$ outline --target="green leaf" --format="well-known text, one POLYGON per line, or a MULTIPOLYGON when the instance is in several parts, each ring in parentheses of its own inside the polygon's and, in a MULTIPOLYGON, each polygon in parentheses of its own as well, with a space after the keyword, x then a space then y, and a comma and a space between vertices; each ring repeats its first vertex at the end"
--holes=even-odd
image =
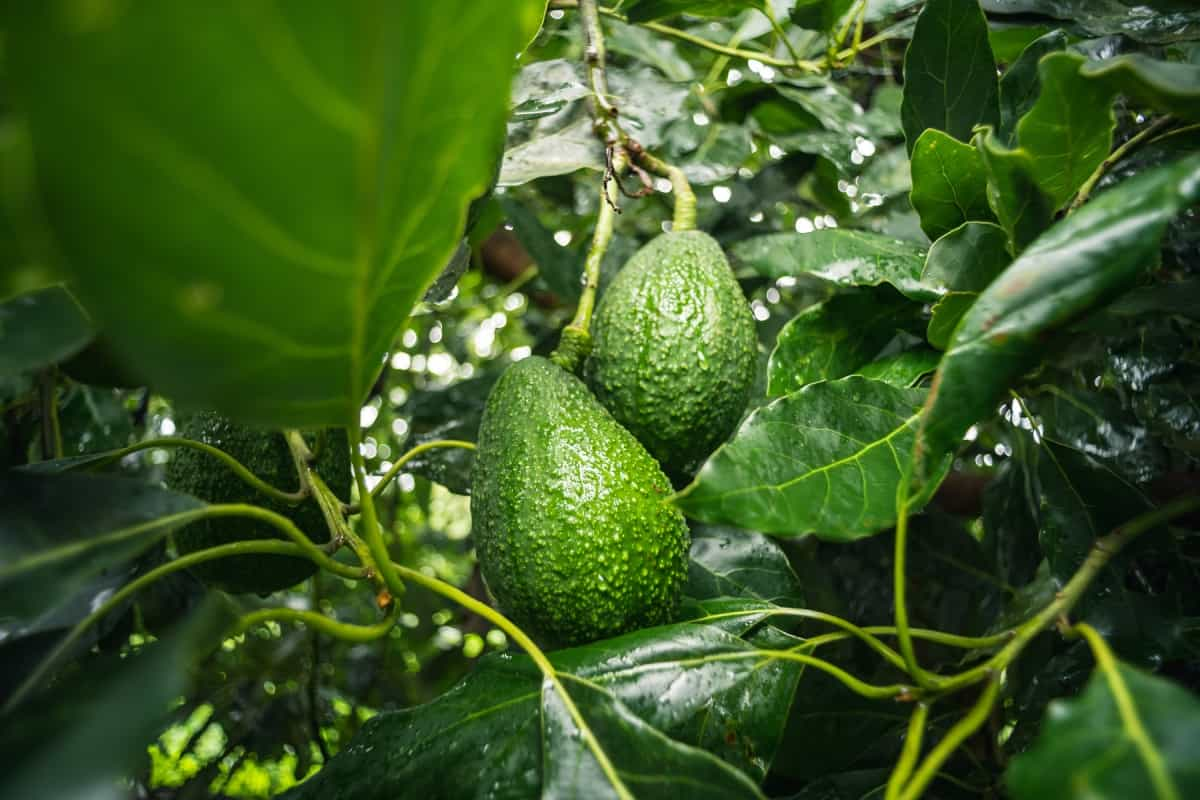
POLYGON ((956 325, 980 294, 1012 260, 1007 250, 1008 236, 1003 229, 994 224, 982 222, 969 222, 946 234, 931 246, 921 278, 927 283, 946 286, 950 291, 934 305, 926 336, 931 345, 943 350, 947 348, 956 325))
POLYGON ((1006 149, 990 130, 974 138, 974 144, 981 154, 988 173, 988 201, 1000 224, 1008 234, 1012 251, 1018 255, 1053 222, 1055 209, 1052 199, 1042 190, 1035 177, 1035 164, 1029 152, 1023 149, 1006 149))
POLYGON ((623 6, 629 21, 635 23, 648 22, 682 14, 701 17, 730 17, 748 8, 765 9, 766 0, 632 0, 623 6))
POLYGON ((768 363, 768 396, 778 396, 790 393, 816 381, 841 378, 854 372, 875 358, 903 324, 913 317, 914 305, 902 296, 888 289, 842 294, 807 308, 786 324, 779 333, 768 363))
POLYGON ((848 11, 854 0, 796 0, 789 13, 790 20, 797 26, 811 30, 824 32, 831 31, 848 11))
POLYGON ((857 370, 857 374, 870 379, 879 381, 903 388, 912 388, 925 376, 934 372, 941 358, 941 354, 928 348, 917 348, 881 358, 868 364, 857 370))
MULTIPOLYGON (((714 627, 682 624, 650 629, 552 654, 551 659, 580 711, 631 792, 638 797, 761 797, 749 775, 761 779, 771 764, 800 671, 798 665, 756 657, 754 647, 714 627)), ((550 796, 552 788, 569 785, 574 796, 607 797, 612 793, 562 705, 526 657, 506 654, 485 657, 458 685, 426 705, 379 715, 368 721, 353 741, 315 776, 286 795, 290 800, 374 800, 424 793, 432 797, 474 797, 482 786, 511 797, 550 796)))
POLYGON ((204 506, 192 497, 133 480, 106 476, 63 475, 48 476, 9 471, 0 484, 0 619, 31 617, 70 596, 86 581, 108 570, 117 568, 165 536, 173 527, 168 517, 204 506))
POLYGON ((695 600, 722 598, 746 598, 795 606, 803 605, 803 592, 785 554, 776 542, 760 533, 719 525, 692 524, 688 581, 684 591, 685 597, 695 600))
POLYGON ((1033 162, 1033 174, 1042 190, 1051 198, 1056 208, 1065 205, 1111 150, 1115 118, 1112 112, 1113 91, 1102 83, 1086 80, 1079 71, 1086 58, 1073 53, 1056 52, 1042 58, 1038 66, 1040 89, 1037 99, 1029 111, 1022 116, 1017 125, 1017 138, 1021 148, 1028 152, 1033 162))
POLYGON ((94 330, 86 314, 69 292, 61 286, 52 286, 14 297, 0 304, 0 376, 9 376, 41 369, 68 358, 84 348, 94 335, 94 330))
POLYGON ((982 0, 984 8, 990 13, 1002 14, 1037 15, 1070 22, 1093 36, 1125 35, 1138 42, 1159 43, 1200 39, 1200 12, 1192 9, 1187 0, 1176 2, 1169 0, 1144 0, 1134 3, 1123 0, 982 0))
POLYGON ((1132 53, 1108 59, 1086 63, 1079 69, 1083 78, 1100 83, 1113 93, 1119 92, 1143 107, 1174 114, 1187 119, 1200 120, 1200 64, 1192 64, 1157 60, 1140 53, 1132 53))
POLYGON ((997 69, 988 38, 987 21, 976 0, 930 0, 920 12, 904 61, 904 97, 901 111, 907 149, 912 155, 917 140, 926 129, 940 130, 963 142, 969 141, 975 125, 993 125, 999 122, 997 69))
MULTIPOLYGON (((1042 554, 1038 542, 1041 495, 1036 476, 1036 466, 1027 463, 1033 449, 1024 436, 1016 447, 1016 457, 1005 461, 994 478, 984 490, 982 515, 983 533, 981 544, 990 557, 995 575, 1003 583, 1013 587, 1024 586, 1033 580, 1042 561, 1042 554)), ((1022 621, 1030 613, 1023 613, 1016 621, 1022 621)))
POLYGON ((129 795, 122 783, 139 766, 146 750, 167 720, 170 704, 187 690, 189 669, 218 645, 233 620, 224 604, 213 597, 170 635, 126 657, 113 657, 99 664, 93 663, 57 684, 52 692, 0 717, 0 751, 21 756, 11 761, 0 776, 0 796, 12 798, 88 798, 92 800, 121 800, 129 795))
POLYGON ((966 222, 974 220, 988 221, 994 218, 987 199, 987 173, 982 157, 975 148, 951 137, 939 130, 927 129, 917 140, 912 151, 911 164, 913 188, 910 197, 913 206, 920 216, 922 229, 931 240, 935 240, 966 222))
POLYGON ((680 54, 679 49, 673 41, 639 26, 627 24, 614 20, 610 20, 605 22, 606 44, 607 51, 623 54, 655 67, 670 81, 679 82, 689 81, 695 79, 695 71, 691 64, 680 54))
MULTIPOLYGON (((1009 65, 1008 70, 1012 70, 1012 65, 1017 61, 1026 48, 1036 40, 1052 32, 1051 28, 1045 25, 1025 26, 1020 24, 1009 26, 991 25, 989 31, 989 39, 997 62, 1009 65)), ((1003 85, 1000 93, 1003 95, 1003 85)))
POLYGON ((150 3, 131 6, 120 14, 79 17, 70 2, 57 0, 7 14, 6 67, 30 121, 40 184, 51 226, 88 308, 139 374, 183 404, 209 406, 247 422, 300 427, 346 423, 357 412, 396 330, 452 253, 462 234, 468 202, 486 189, 500 144, 513 59, 545 5, 533 0, 484 8, 471 3, 281 6, 226 2, 202 8, 150 3))
POLYGON ((811 275, 838 286, 865 287, 889 284, 910 299, 925 302, 937 300, 939 289, 922 283, 920 276, 925 260, 925 251, 915 244, 869 232, 836 228, 803 233, 777 233, 750 238, 737 243, 731 249, 731 254, 738 263, 765 277, 775 278, 811 275))
POLYGON ((961 322, 942 361, 921 422, 916 449, 917 464, 940 465, 944 455, 954 449, 970 425, 989 416, 1003 394, 1021 374, 1038 363, 1043 354, 1045 337, 1132 286, 1154 257, 1167 224, 1179 211, 1200 198, 1200 155, 1147 171, 1110 189, 1062 220, 1036 241, 986 289, 961 322))
POLYGON ((1128 798, 1183 798, 1200 796, 1200 765, 1195 758, 1195 742, 1200 740, 1200 703, 1194 694, 1168 680, 1119 662, 1107 667, 1100 665, 1078 698, 1055 701, 1048 707, 1040 734, 1028 750, 1014 759, 1006 774, 1006 782, 1016 800, 1124 800, 1128 798))
POLYGON ((578 252, 561 246, 554 240, 553 235, 539 220, 537 214, 521 203, 506 197, 501 202, 506 218, 513 226, 513 232, 528 252, 538 270, 538 277, 546 282, 547 287, 566 302, 575 302, 580 294, 580 276, 582 272, 582 258, 578 252))
POLYGON ((1019 57, 1006 69, 999 82, 1000 125, 998 130, 1000 138, 1009 146, 1016 146, 1017 122, 1032 108, 1040 91, 1039 62, 1044 56, 1052 52, 1065 50, 1068 40, 1066 33, 1060 30, 1054 30, 1029 43, 1021 52, 1019 57))
MULTIPOLYGON (((713 454, 693 482, 677 496, 677 504, 686 514, 701 521, 735 525, 777 535, 796 536, 812 532, 822 539, 846 541, 871 535, 895 523, 896 490, 905 473, 925 392, 853 376, 839 380, 813 384, 753 411, 730 440, 713 454)), ((917 503, 928 499, 949 462, 944 458, 917 503)))
POLYGON ((15 295, 49 287, 62 281, 59 255, 46 228, 44 213, 35 190, 35 168, 28 126, 24 117, 7 106, 0 118, 0 301, 15 295))

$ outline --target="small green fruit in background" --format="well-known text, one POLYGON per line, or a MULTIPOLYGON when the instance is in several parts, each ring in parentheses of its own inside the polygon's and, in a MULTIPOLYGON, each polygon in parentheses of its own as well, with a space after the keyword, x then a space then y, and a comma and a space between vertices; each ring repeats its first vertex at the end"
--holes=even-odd
POLYGON ((483 577, 502 611, 540 640, 551 645, 574 645, 673 620, 687 574, 688 530, 683 515, 665 500, 672 493, 669 481, 647 451, 598 402, 579 379, 546 359, 533 356, 510 366, 492 390, 482 418, 472 482, 471 508, 474 540, 483 577))
MULTIPOLYGON (((190 448, 175 448, 166 471, 166 485, 214 504, 251 503, 289 517, 314 543, 328 542, 329 530, 316 500, 310 497, 295 506, 282 503, 262 495, 210 455, 190 448)), ((184 415, 179 419, 178 435, 223 449, 266 482, 286 492, 298 489, 297 469, 281 432, 244 426, 210 411, 184 415)), ((255 554, 213 560, 194 566, 191 571, 208 585, 230 592, 266 594, 293 586, 314 574, 317 566, 306 558, 265 554, 255 554)), ((224 517, 197 521, 175 532, 174 539, 180 555, 224 544, 255 539, 287 538, 269 523, 247 518, 224 517)), ((338 497, 348 501, 352 478, 348 437, 344 429, 327 429, 322 436, 305 434, 305 439, 317 454, 315 470, 338 497)))
POLYGON ((592 325, 593 349, 584 373, 595 394, 621 425, 629 429, 675 480, 684 480, 733 432, 748 403, 757 365, 757 336, 750 308, 718 243, 707 234, 694 230, 661 234, 640 249, 614 279, 600 301, 592 325))

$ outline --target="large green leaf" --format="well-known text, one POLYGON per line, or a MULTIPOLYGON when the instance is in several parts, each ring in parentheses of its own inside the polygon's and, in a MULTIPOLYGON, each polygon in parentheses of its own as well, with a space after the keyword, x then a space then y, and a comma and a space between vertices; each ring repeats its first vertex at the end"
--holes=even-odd
POLYGON ((1072 23, 1093 36, 1125 35, 1137 41, 1161 43, 1192 40, 1200 37, 1200 13, 1185 0, 1178 2, 1171 0, 1141 0, 1135 3, 1128 0, 981 0, 988 13, 1027 15, 1039 15, 1072 23))
POLYGON ((32 146, 25 118, 7 108, 0 116, 0 300, 50 286, 61 281, 59 258, 53 241, 46 228, 44 213, 36 196, 32 146))
POLYGON ((934 305, 927 330, 927 340, 938 349, 946 349, 957 324, 979 295, 1003 270, 1012 260, 1007 248, 1008 234, 997 225, 984 222, 968 222, 940 238, 931 246, 921 278, 928 283, 945 286, 951 290, 934 305))
POLYGON ((779 396, 793 392, 812 382, 843 377, 854 372, 874 359, 895 334, 897 329, 912 318, 915 305, 888 288, 839 295, 802 311, 780 330, 768 363, 768 396, 779 396))
POLYGON ((248 422, 293 426, 343 424, 357 412, 396 330, 459 243, 469 201, 487 187, 501 139, 513 60, 543 7, 533 0, 484 7, 472 2, 327 5, 217 3, 195 6, 144 2, 86 16, 67 0, 7 7, 6 64, 30 120, 42 197, 51 225, 86 304, 139 373, 183 404, 210 406, 248 422))
POLYGON ((976 124, 994 125, 999 123, 997 68, 988 37, 987 21, 976 0, 929 0, 921 11, 904 60, 904 94, 901 113, 908 153, 912 154, 917 140, 926 129, 940 130, 963 142, 969 141, 976 124))
POLYGON ((891 384, 895 386, 907 388, 915 386, 923 377, 935 371, 942 354, 928 348, 917 348, 884 357, 863 366, 855 372, 861 376, 891 384))
POLYGON ((991 283, 962 320, 939 369, 922 418, 916 449, 918 464, 939 465, 946 453, 954 449, 970 425, 989 416, 1006 389, 1043 356, 1045 337, 1133 285, 1153 261, 1166 225, 1179 211, 1200 198, 1200 156, 1196 156, 1149 170, 1112 188, 1052 227, 991 283))
MULTIPOLYGON (((680 493, 676 503, 691 517, 708 522, 730 524, 778 535, 797 536, 811 532, 824 539, 846 541, 874 534, 895 522, 896 491, 910 458, 924 392, 853 376, 841 380, 815 383, 752 412, 732 438, 707 461, 691 484, 680 493)), ((917 503, 929 497, 948 463, 944 458, 917 503)))
POLYGON ((1171 682, 1120 662, 1097 668, 1082 694, 1075 699, 1054 701, 1047 710, 1040 734, 1028 750, 1014 759, 1005 777, 1016 800, 1126 800, 1133 797, 1172 800, 1200 796, 1200 762, 1195 757, 1195 744, 1200 738, 1200 702, 1194 694, 1171 682))
POLYGON ((67 358, 82 349, 93 337, 94 331, 86 314, 67 290, 60 286, 52 286, 14 297, 0 304, 0 376, 9 376, 46 367, 67 358))
POLYGON ((1040 90, 1038 63, 1047 54, 1065 49, 1068 42, 1067 33, 1056 29, 1036 39, 1024 48, 1017 59, 1006 69, 999 82, 1000 123, 998 130, 1001 139, 1009 146, 1016 146, 1017 122, 1026 114, 1036 101, 1040 90))
POLYGON ((1200 119, 1200 64, 1171 62, 1154 59, 1140 53, 1132 53, 1113 58, 1085 63, 1080 70, 1082 77, 1104 84, 1110 91, 1123 93, 1132 100, 1146 107, 1194 120, 1200 119))
MULTIPOLYGON (((760 780, 771 763, 800 672, 798 665, 756 657, 754 647, 714 627, 684 624, 644 630, 550 656, 580 711, 629 789, 638 797, 760 797, 754 783, 735 765, 760 780)), ((368 800, 414 795, 436 798, 474 797, 489 786, 500 797, 558 796, 551 789, 569 787, 568 797, 609 797, 614 795, 557 696, 526 657, 504 654, 484 658, 470 675, 432 703, 371 718, 350 745, 313 778, 286 796, 293 799, 368 800)))
POLYGON ((912 152, 911 165, 913 187, 910 196, 913 207, 920 216, 922 229, 931 240, 935 240, 966 222, 976 220, 986 221, 994 219, 987 198, 987 174, 982 157, 975 148, 950 136, 939 130, 927 129, 917 140, 912 152))
POLYGON ((775 278, 811 275, 839 286, 862 287, 889 284, 911 299, 925 302, 935 300, 939 295, 938 288, 923 284, 920 278, 926 252, 916 244, 869 232, 836 228, 803 233, 778 233, 755 237, 736 243, 731 250, 731 255, 740 264, 766 277, 775 278))
POLYGON ((757 532, 717 525, 693 524, 691 528, 691 541, 688 582, 684 594, 694 601, 726 597, 740 597, 790 605, 801 605, 802 590, 785 554, 776 542, 757 532))
POLYGON ((127 657, 113 657, 98 664, 93 662, 55 686, 52 694, 47 694, 0 717, 0 751, 12 756, 0 776, 0 796, 7 798, 43 798, 117 800, 130 796, 122 782, 140 765, 146 750, 167 720, 170 704, 187 690, 189 669, 218 645, 233 620, 222 602, 212 598, 173 633, 127 657))
POLYGON ((1001 225, 1009 235, 1011 250, 1017 255, 1053 222, 1055 209, 1052 199, 1041 189, 1035 176, 1035 164, 1029 152, 1021 148, 1009 149, 1003 146, 990 130, 974 138, 974 144, 982 156, 988 172, 988 201, 1001 225))
POLYGON ((1056 207, 1064 205, 1108 154, 1111 148, 1115 118, 1112 112, 1113 92, 1104 83, 1086 80, 1079 71, 1085 57, 1072 53, 1056 52, 1042 58, 1038 66, 1040 89, 1037 100, 1017 124, 1017 136, 1020 147, 1030 154, 1033 164, 1033 174, 1042 190, 1052 199, 1056 207))
POLYGON ((121 566, 167 534, 172 526, 168 520, 156 525, 154 521, 204 506, 194 498, 139 481, 107 476, 65 475, 37 475, 11 471, 0 478, 0 619, 27 619, 72 596, 88 579, 121 566))

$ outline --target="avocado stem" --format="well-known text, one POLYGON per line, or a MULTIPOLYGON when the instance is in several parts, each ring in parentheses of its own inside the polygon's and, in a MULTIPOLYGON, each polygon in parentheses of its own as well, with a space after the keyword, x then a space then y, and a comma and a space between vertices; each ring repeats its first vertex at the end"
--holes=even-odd
POLYGON ((672 231, 683 231, 694 230, 696 226, 696 197, 682 169, 664 161, 646 151, 637 141, 627 138, 625 144, 632 159, 637 163, 654 173, 667 178, 671 181, 674 198, 674 212, 672 226, 672 231))

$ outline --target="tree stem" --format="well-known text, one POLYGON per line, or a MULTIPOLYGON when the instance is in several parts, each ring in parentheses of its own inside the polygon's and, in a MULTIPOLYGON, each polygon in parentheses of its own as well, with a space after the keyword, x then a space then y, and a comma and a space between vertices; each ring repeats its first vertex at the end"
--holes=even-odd
POLYGON ((1072 212, 1082 205, 1087 200, 1097 184, 1113 166, 1148 139, 1161 131, 1175 122, 1175 118, 1170 115, 1166 115, 1128 139, 1101 162, 1080 188, 1068 208, 1068 213, 1072 212))

